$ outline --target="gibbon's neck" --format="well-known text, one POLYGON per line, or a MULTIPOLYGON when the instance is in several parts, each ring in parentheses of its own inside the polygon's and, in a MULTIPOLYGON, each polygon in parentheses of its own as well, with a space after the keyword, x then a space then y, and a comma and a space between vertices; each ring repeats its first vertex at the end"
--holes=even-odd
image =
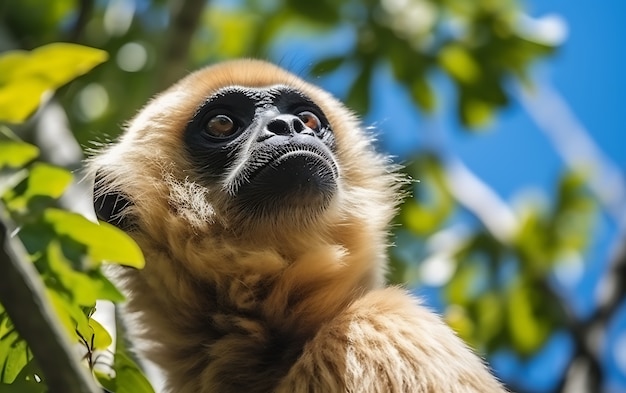
MULTIPOLYGON (((263 246, 221 236, 210 239, 186 239, 182 244, 163 247, 164 243, 155 239, 137 238, 146 255, 147 263, 144 272, 139 273, 164 288, 172 287, 167 291, 177 303, 177 307, 186 305, 183 287, 191 287, 194 292, 206 292, 206 298, 214 300, 193 311, 201 314, 214 313, 224 314, 246 312, 256 313, 267 322, 300 331, 316 330, 318 326, 366 291, 381 285, 382 257, 383 250, 378 250, 371 245, 379 242, 356 235, 345 225, 342 231, 343 240, 335 233, 336 242, 320 239, 311 239, 307 242, 268 242, 263 246)), ((192 308, 199 306, 191 303, 192 308)))
POLYGON ((301 352, 304 345, 322 326, 370 288, 371 259, 357 253, 351 254, 343 245, 321 244, 305 250, 292 260, 287 260, 275 250, 267 249, 242 251, 231 246, 219 247, 215 244, 199 243, 194 247, 187 244, 185 250, 174 251, 163 247, 163 243, 138 237, 138 242, 143 249, 147 263, 143 270, 126 270, 121 274, 129 291, 128 311, 139 311, 138 320, 146 327, 142 337, 148 340, 145 350, 150 359, 163 366, 174 364, 180 365, 180 372, 172 372, 170 379, 183 383, 202 367, 215 374, 215 391, 240 391, 220 384, 236 383, 242 390, 255 385, 255 390, 280 379, 301 352), (230 380, 226 377, 233 370, 238 370, 237 376, 230 380), (230 269, 211 269, 210 266, 231 266, 230 269), (179 259, 186 254, 187 260, 179 259), (267 367, 269 361, 274 367, 267 367))

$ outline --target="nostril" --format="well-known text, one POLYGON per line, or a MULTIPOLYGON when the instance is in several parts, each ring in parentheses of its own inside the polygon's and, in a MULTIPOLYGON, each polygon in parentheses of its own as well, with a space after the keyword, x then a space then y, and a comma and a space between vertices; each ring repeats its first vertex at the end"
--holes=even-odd
POLYGON ((292 132, 290 132, 290 127, 288 123, 282 119, 274 119, 268 123, 267 126, 268 131, 278 135, 288 135, 292 132))
POLYGON ((297 117, 293 119, 292 123, 293 129, 295 132, 296 133, 301 133, 306 127, 302 121, 298 118, 297 117))

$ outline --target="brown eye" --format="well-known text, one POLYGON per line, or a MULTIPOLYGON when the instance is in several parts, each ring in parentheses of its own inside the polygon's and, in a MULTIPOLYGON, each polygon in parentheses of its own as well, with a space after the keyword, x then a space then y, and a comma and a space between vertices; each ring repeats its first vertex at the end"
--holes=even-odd
POLYGON ((225 115, 216 115, 209 120, 206 126, 206 130, 211 136, 218 137, 226 137, 230 136, 236 132, 237 128, 233 120, 229 117, 225 115))
POLYGON ((305 111, 301 112, 297 115, 300 120, 309 128, 316 131, 319 131, 321 127, 321 123, 319 119, 316 115, 309 111, 305 111))

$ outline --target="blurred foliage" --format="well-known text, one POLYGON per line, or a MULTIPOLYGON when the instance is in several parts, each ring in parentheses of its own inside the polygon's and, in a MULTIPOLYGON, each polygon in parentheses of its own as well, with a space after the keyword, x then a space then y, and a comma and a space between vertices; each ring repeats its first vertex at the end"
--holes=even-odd
MULTIPOLYGON (((390 67, 397 81, 406 87, 416 104, 426 112, 435 111, 438 102, 431 76, 441 71, 452 80, 457 91, 457 105, 460 121, 472 127, 483 125, 491 120, 495 111, 508 103, 507 80, 513 77, 528 82, 528 68, 533 61, 551 53, 554 47, 529 33, 521 25, 517 0, 484 0, 472 2, 461 0, 354 0, 305 2, 297 0, 242 0, 237 2, 215 1, 205 11, 191 43, 189 70, 223 59, 244 56, 267 57, 275 43, 285 37, 307 37, 323 34, 346 26, 355 39, 350 49, 339 55, 321 53, 311 72, 317 75, 333 72, 345 66, 350 67, 355 77, 349 83, 346 103, 362 115, 369 110, 372 71, 381 65, 390 67)), ((80 145, 87 145, 104 134, 112 138, 118 134, 120 121, 131 117, 150 95, 164 87, 161 82, 167 60, 162 58, 167 40, 172 11, 165 1, 139 2, 128 0, 112 0, 108 2, 80 2, 78 8, 73 0, 57 0, 53 2, 8 0, 2 12, 4 21, 12 36, 0 46, 31 49, 54 40, 78 39, 80 43, 105 49, 113 60, 61 91, 58 97, 67 109, 72 126, 80 145), (81 15, 89 13, 88 21, 82 23, 81 15)))
MULTIPOLYGON (((297 50, 308 54, 312 49, 307 42, 339 32, 351 38, 347 50, 330 49, 315 54, 315 61, 307 71, 314 75, 333 75, 348 70, 343 98, 356 111, 365 115, 372 106, 374 71, 386 66, 422 112, 431 114, 443 105, 455 105, 459 120, 470 131, 488 123, 511 99, 506 85, 514 80, 530 87, 529 71, 533 62, 555 52, 554 44, 525 28, 519 0, 323 0, 312 2, 296 0, 214 0, 203 10, 191 41, 187 70, 224 59, 247 56, 271 58, 275 47, 285 40, 301 39, 304 44, 297 50), (454 87, 456 102, 442 102, 433 80, 443 75, 454 87)), ((536 353, 556 330, 569 328, 567 300, 559 297, 551 280, 555 267, 573 260, 583 260, 598 207, 586 189, 584 175, 566 172, 556 185, 557 197, 549 204, 526 204, 515 212, 519 222, 512 239, 505 240, 488 230, 479 217, 461 220, 474 213, 461 206, 449 183, 447 170, 439 151, 418 151, 405 172, 418 181, 412 187, 412 196, 402 207, 395 231, 397 247, 392 249, 390 282, 441 286, 445 318, 461 336, 485 354, 509 348, 527 359, 536 353), (438 265, 439 277, 436 284, 428 284, 424 270, 433 264, 438 265), (458 221, 472 223, 457 232, 458 221)), ((115 0, 104 1, 44 0, 7 0, 0 8, 0 50, 37 48, 54 41, 71 41, 105 50, 112 59, 57 91, 54 99, 62 104, 75 137, 82 147, 119 135, 122 122, 134 115, 149 96, 164 87, 170 60, 165 56, 174 18, 186 2, 115 0)), ((104 238, 119 236, 105 226, 96 229, 78 217, 51 207, 68 181, 67 171, 34 161, 38 148, 11 137, 0 142, 0 166, 11 171, 0 183, 0 193, 14 220, 23 228, 19 234, 34 258, 67 327, 80 324, 80 335, 89 343, 95 329, 88 310, 95 296, 118 300, 120 296, 98 271, 100 257, 137 263, 132 250, 110 250, 105 243, 90 244, 81 231, 102 231, 104 238)), ((103 59, 95 52, 60 72, 47 58, 31 65, 36 83, 48 83, 51 89, 78 75, 103 59), (36 73, 48 71, 51 79, 41 78, 36 73)), ((24 343, 14 342, 3 364, 16 382, 33 375, 35 367, 24 343)), ((115 359, 116 381, 98 375, 104 385, 112 391, 135 378, 142 378, 128 361, 125 349, 118 346, 119 354, 115 359)), ((18 98, 4 98, 0 90, 0 107, 5 123, 27 115, 33 108, 12 106, 18 98)), ((25 88, 27 79, 14 80, 10 75, 26 75, 30 68, 13 67, 8 74, 0 71, 0 89, 8 85, 8 79, 25 88)), ((51 46, 18 55, 22 62, 31 62, 51 46)), ((11 332, 9 321, 3 318, 0 332, 11 332)), ((24 138, 28 137, 28 124, 17 129, 24 138)), ((4 333, 0 345, 17 337, 4 333)), ((102 349, 107 337, 94 341, 102 349)), ((83 49, 73 47, 79 57, 83 49)), ((22 97, 32 103, 35 96, 22 97)), ((1 374, 3 384, 11 381, 1 374)))
POLYGON ((450 275, 436 284, 445 286, 444 292, 448 305, 445 311, 445 319, 462 337, 484 353, 491 353, 501 349, 512 349, 521 356, 528 357, 536 353, 542 347, 553 332, 567 328, 567 302, 557 295, 550 282, 551 274, 556 266, 574 258, 582 259, 597 215, 597 204, 586 187, 583 174, 567 173, 560 181, 553 206, 525 205, 518 214, 520 225, 511 242, 500 240, 480 225, 467 233, 453 234, 453 239, 443 251, 429 249, 429 243, 454 222, 454 216, 460 208, 451 196, 444 179, 445 170, 439 160, 431 154, 425 154, 407 168, 409 174, 420 181, 415 187, 415 197, 404 204, 398 220, 400 225, 397 231, 401 236, 392 261, 404 274, 392 277, 398 282, 420 280, 422 266, 414 261, 437 257, 437 263, 450 265, 450 275), (416 252, 406 253, 407 248, 416 249, 415 244, 422 244, 416 252))
MULTIPOLYGON (((35 146, 21 141, 9 128, 3 127, 0 136, 0 198, 3 208, 18 229, 17 233, 44 282, 47 296, 71 341, 80 345, 87 365, 93 369, 98 360, 97 351, 107 351, 112 342, 110 335, 91 315, 95 310, 96 300, 122 301, 124 297, 102 273, 100 267, 105 260, 139 268, 143 267, 144 261, 140 249, 128 235, 107 223, 96 224, 79 215, 58 208, 56 202, 72 181, 72 174, 65 169, 36 161, 40 150, 35 146)), ((0 106, 0 120, 14 123, 23 122, 37 107, 44 92, 50 91, 84 73, 107 58, 105 52, 95 49, 71 44, 51 44, 29 52, 8 52, 0 56, 0 68, 7 67, 0 83, 0 96, 5 98, 0 106)), ((26 342, 21 339, 4 309, 0 305, 0 391, 45 392, 45 379, 35 362, 26 342)), ((110 385, 121 384, 137 386, 137 380, 143 378, 140 371, 124 352, 115 353, 115 365, 120 364, 124 371, 116 374, 103 374, 98 377, 110 385)), ((152 391, 148 388, 132 390, 148 392, 152 391)))

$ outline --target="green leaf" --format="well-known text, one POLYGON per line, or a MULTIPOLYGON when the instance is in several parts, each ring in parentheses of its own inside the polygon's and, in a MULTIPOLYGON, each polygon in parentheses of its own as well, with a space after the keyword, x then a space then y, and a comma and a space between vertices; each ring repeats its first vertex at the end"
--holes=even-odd
POLYGON ((509 303, 506 308, 507 312, 509 330, 511 335, 512 344, 518 353, 528 356, 536 352, 544 343, 547 339, 550 333, 550 325, 547 320, 536 317, 535 306, 532 296, 533 288, 527 285, 522 285, 519 283, 514 283, 511 288, 509 303))
POLYGON ((417 160, 407 169, 410 176, 415 179, 419 179, 419 183, 415 183, 413 200, 407 201, 402 207, 400 218, 404 226, 418 236, 424 236, 432 233, 443 225, 445 221, 449 218, 455 207, 455 203, 448 190, 444 176, 444 170, 440 162, 435 157, 427 156, 417 160))
POLYGON ((391 253, 389 261, 389 265, 388 270, 386 277, 389 284, 396 285, 401 285, 407 282, 406 278, 407 268, 407 264, 395 255, 395 253, 391 253))
MULTIPOLYGON (((103 299, 114 301, 122 301, 124 298, 106 278, 102 274, 97 268, 85 272, 76 270, 72 268, 72 264, 63 254, 59 241, 54 240, 49 244, 46 255, 49 269, 49 276, 54 279, 53 284, 62 288, 55 288, 60 289, 69 297, 73 305, 92 307, 95 305, 96 300, 103 299)), ((48 279, 47 284, 51 284, 48 279)))
POLYGON ((0 313, 0 383, 13 383, 21 371, 32 359, 32 355, 27 345, 26 341, 21 338, 15 329, 6 312, 0 313))
POLYGON ((92 350, 105 350, 112 344, 112 339, 108 331, 96 320, 90 317, 89 321, 89 325, 92 330, 94 339, 93 340, 93 346, 92 350))
POLYGON ((556 205, 552 224, 554 229, 556 241, 555 242, 558 249, 557 253, 563 254, 571 251, 580 252, 584 250, 588 245, 591 238, 591 233, 594 226, 597 203, 586 186, 587 177, 583 173, 571 172, 565 174, 560 180, 556 205))
POLYGON ((86 316, 79 305, 74 302, 67 296, 63 296, 61 291, 55 288, 46 287, 46 293, 55 311, 55 314, 68 335, 67 337, 74 342, 78 342, 79 339, 76 333, 77 330, 86 330, 84 327, 88 324, 86 316))
POLYGON ((10 169, 7 168, 0 170, 0 198, 6 203, 14 196, 15 192, 15 188, 22 183, 28 178, 29 172, 27 169, 10 169))
POLYGON ((475 296, 472 290, 479 273, 478 268, 473 264, 459 264, 454 275, 445 288, 445 292, 447 297, 452 304, 466 306, 474 300, 475 296))
POLYGON ((249 50, 255 33, 256 27, 259 22, 258 16, 251 12, 235 12, 217 7, 207 7, 204 17, 205 26, 209 26, 213 33, 206 38, 199 36, 199 41, 193 47, 194 57, 206 62, 206 53, 215 53, 224 58, 244 57, 249 50))
POLYGON ((437 102, 435 93, 426 78, 418 77, 413 80, 410 86, 410 92, 413 99, 424 111, 432 113, 436 108, 437 102))
POLYGON ((59 198, 63 193, 72 180, 72 174, 65 169, 47 164, 43 163, 35 163, 30 170, 29 182, 26 197, 30 197, 38 195, 43 196, 48 196, 55 199, 59 198))
POLYGON ((480 296, 476 301, 476 310, 475 314, 477 318, 477 327, 476 332, 479 337, 477 338, 483 343, 487 343, 493 340, 500 332, 502 328, 505 314, 503 308, 503 302, 500 294, 494 291, 488 291, 480 296))
POLYGON ((323 24, 321 25, 331 26, 338 22, 340 13, 339 12, 340 9, 333 0, 319 0, 314 2, 297 0, 287 0, 286 5, 295 11, 299 16, 317 24, 323 24))
POLYGON ((346 59, 345 56, 337 56, 335 57, 331 57, 323 59, 315 64, 312 68, 311 73, 314 75, 321 75, 330 73, 334 71, 342 65, 346 59))
POLYGON ((52 226, 57 234, 61 236, 65 235, 71 238, 77 242, 87 247, 87 253, 92 260, 97 263, 104 261, 111 262, 138 268, 142 268, 145 262, 141 250, 133 240, 127 234, 115 227, 105 222, 95 223, 91 222, 81 215, 57 209, 47 209, 44 213, 44 221, 52 226))
POLYGON ((31 166, 28 177, 22 190, 14 190, 13 195, 9 195, 7 206, 10 210, 17 211, 25 208, 37 197, 41 197, 54 199, 58 199, 63 193, 72 180, 72 176, 70 172, 65 169, 42 163, 36 163, 31 166))
POLYGON ((439 54, 439 61, 443 69, 445 69, 453 78, 461 83, 470 84, 478 80, 481 74, 481 70, 480 66, 466 49, 459 45, 452 44, 442 48, 439 54))
POLYGON ((350 89, 346 100, 350 108, 360 114, 364 114, 368 112, 370 107, 370 91, 371 69, 369 66, 365 66, 361 71, 350 89))
POLYGON ((475 331, 475 325, 471 318, 468 317, 467 311, 464 307, 456 305, 451 305, 447 307, 444 316, 445 322, 464 340, 474 344, 471 340, 473 339, 475 331))
POLYGON ((430 209, 432 206, 420 204, 413 200, 406 202, 402 209, 402 219, 407 229, 408 229, 418 236, 424 236, 434 232, 442 224, 443 220, 446 216, 440 214, 435 210, 430 209))
POLYGON ((35 146, 25 142, 5 140, 0 142, 0 168, 8 167, 17 168, 23 167, 39 155, 39 149, 35 146))
POLYGON ((108 391, 118 393, 154 393, 154 390, 148 380, 137 365, 127 354, 117 353, 114 356, 113 373, 106 373, 102 370, 96 369, 94 373, 100 384, 108 391))
POLYGON ((116 393, 155 393, 150 383, 136 363, 126 353, 120 352, 116 352, 115 355, 114 367, 116 371, 116 380, 118 388, 117 388, 116 393))
POLYGON ((0 381, 0 393, 43 393, 48 391, 46 384, 41 379, 42 374, 36 364, 35 359, 31 359, 21 370, 12 383, 6 384, 0 381))
POLYGON ((460 109, 460 116, 463 123, 470 127, 481 127, 489 125, 493 120, 495 107, 488 102, 469 95, 463 95, 459 103, 460 109))
POLYGON ((108 300, 116 303, 124 301, 125 297, 115 285, 102 273, 101 269, 95 269, 90 272, 90 277, 98 282, 98 300, 108 300))
POLYGON ((107 55, 104 51, 79 45, 67 43, 54 43, 40 47, 29 52, 20 50, 5 52, 0 58, 0 121, 22 123, 39 106, 42 95, 47 91, 55 89, 90 70, 107 59, 107 55))
POLYGON ((123 326, 118 321, 117 328, 117 336, 113 367, 116 373, 112 374, 106 374, 96 369, 95 374, 98 380, 107 390, 117 393, 154 393, 154 390, 146 377, 130 355, 125 345, 126 339, 126 332, 123 326))

